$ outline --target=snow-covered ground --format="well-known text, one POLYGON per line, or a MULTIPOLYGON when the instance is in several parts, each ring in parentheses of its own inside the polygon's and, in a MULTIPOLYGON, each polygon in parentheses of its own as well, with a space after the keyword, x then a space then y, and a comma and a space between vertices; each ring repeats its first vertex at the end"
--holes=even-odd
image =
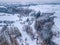
MULTIPOLYGON (((22 35, 23 41, 26 37, 28 41, 26 41, 30 44, 28 45, 36 45, 36 40, 32 41, 28 34, 27 33, 23 31, 23 25, 27 24, 28 23, 22 24, 19 23, 21 22, 25 22, 26 20, 26 18, 30 18, 29 19, 31 18, 29 17, 23 17, 21 21, 18 21, 19 19, 17 15, 18 14, 12 15, 7 16, 9 15, 7 14, 4 15, 6 16, 0 16, 0 20, 7 20, 12 21, 16 21, 13 25, 19 28, 21 33, 22 33, 22 35)), ((56 17, 54 21, 56 26, 55 32, 56 31, 58 31, 56 30, 60 31, 59 28, 60 30, 60 5, 38 5, 34 6, 30 6, 29 9, 32 9, 37 11, 46 12, 55 12, 55 14, 53 15, 57 16, 57 19, 56 17)), ((56 37, 52 40, 55 42, 59 45, 60 45, 60 36, 59 38, 57 37, 56 37)), ((31 25, 34 30, 34 24, 33 26, 34 23, 31 25)), ((1 13, 0 15, 2 15, 1 13)))

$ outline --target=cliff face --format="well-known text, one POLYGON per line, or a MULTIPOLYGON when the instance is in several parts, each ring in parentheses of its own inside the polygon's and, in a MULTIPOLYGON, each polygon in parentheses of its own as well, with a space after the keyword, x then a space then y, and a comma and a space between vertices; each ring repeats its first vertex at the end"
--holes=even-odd
MULTIPOLYGON (((2 28, 0 29, 0 45, 57 45, 55 42, 52 41, 52 39, 54 36, 56 36, 56 33, 53 32, 53 29, 52 29, 55 24, 54 19, 56 17, 54 16, 55 12, 53 12, 52 13, 50 12, 50 13, 47 13, 47 12, 46 13, 42 13, 40 11, 30 10, 30 9, 24 9, 23 7, 22 9, 16 9, 16 10, 14 9, 14 11, 12 13, 17 10, 18 13, 20 13, 20 14, 13 15, 13 14, 9 15, 10 16, 12 15, 14 19, 14 16, 17 16, 18 17, 18 20, 14 20, 14 22, 10 20, 10 21, 7 20, 7 21, 2 21, 1 23, 7 24, 6 25, 2 26, 2 28), (20 11, 20 10, 22 10, 20 11), (4 22, 5 22, 5 23, 4 22), (7 23, 8 23, 8 24, 7 23), (10 24, 10 25, 9 25, 10 24)), ((8 16, 8 15, 7 15, 8 16)))
POLYGON ((0 45, 18 45, 18 41, 17 43, 16 37, 20 37, 19 36, 21 37, 21 33, 20 33, 18 28, 16 27, 12 27, 4 26, 0 32, 0 45))

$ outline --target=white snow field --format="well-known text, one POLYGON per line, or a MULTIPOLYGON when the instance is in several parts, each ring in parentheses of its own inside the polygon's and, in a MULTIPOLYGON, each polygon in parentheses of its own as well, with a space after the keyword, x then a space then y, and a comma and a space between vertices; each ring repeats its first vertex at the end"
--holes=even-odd
MULTIPOLYGON (((11 15, 13 14, 7 14, 3 13, 3 14, 0 13, 0 15, 2 15, 5 14, 5 16, 0 16, 0 21, 1 19, 3 21, 4 20, 15 21, 15 23, 13 23, 13 25, 19 28, 21 33, 22 33, 22 35, 23 43, 25 43, 25 38, 27 38, 27 43, 29 43, 29 45, 37 45, 36 42, 36 40, 34 40, 32 41, 30 37, 27 33, 23 31, 23 26, 28 24, 27 23, 26 21, 25 23, 26 19, 27 18, 31 19, 31 17, 24 17, 20 18, 23 20, 19 21, 18 22, 19 19, 17 15, 19 14, 11 15), (22 23, 23 24, 20 23, 21 21, 22 23), (9 16, 8 17, 8 15, 9 15, 9 16)), ((46 12, 50 13, 48 12, 55 12, 55 14, 54 15, 58 17, 54 19, 55 25, 55 27, 56 29, 53 28, 55 32, 59 31, 60 33, 60 5, 37 5, 35 6, 31 6, 27 8, 35 10, 37 11, 46 12)), ((53 37, 52 40, 59 45, 60 45, 60 37, 53 37)), ((34 32, 35 32, 34 27, 34 21, 32 25, 31 24, 32 27, 34 32)), ((20 42, 18 43, 21 45, 20 42)), ((0 22, 0 24, 1 24, 1 23, 0 22)), ((18 40, 19 42, 19 39, 18 40)), ((25 45, 27 44, 24 44, 25 45)))

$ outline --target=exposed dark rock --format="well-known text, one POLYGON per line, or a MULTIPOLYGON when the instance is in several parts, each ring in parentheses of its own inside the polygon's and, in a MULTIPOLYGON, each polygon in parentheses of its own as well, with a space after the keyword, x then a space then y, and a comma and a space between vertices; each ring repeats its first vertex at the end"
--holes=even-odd
POLYGON ((42 29, 44 24, 43 20, 37 20, 36 19, 35 24, 34 26, 37 31, 43 30, 42 29))
MULTIPOLYGON (((47 44, 52 45, 57 45, 53 42, 51 42, 52 36, 53 38, 53 34, 52 30, 51 30, 54 24, 54 20, 55 16, 49 16, 54 14, 52 12, 52 14, 48 13, 49 14, 51 15, 47 15, 47 13, 45 17, 45 15, 41 15, 41 17, 37 18, 36 22, 35 20, 35 26, 34 24, 35 29, 37 32, 37 33, 41 38, 41 39, 47 43, 46 45, 49 45, 47 44)), ((43 41, 43 44, 42 45, 45 43, 43 41)))
POLYGON ((22 30, 26 31, 27 34, 31 36, 31 39, 35 38, 34 37, 34 35, 32 27, 28 26, 30 25, 26 25, 22 28, 25 28, 22 30))
POLYGON ((5 7, 0 7, 0 12, 2 13, 4 13, 2 12, 7 13, 7 8, 5 7))
POLYGON ((33 16, 36 18, 39 18, 41 16, 41 12, 40 11, 36 12, 35 11, 30 15, 33 16))
POLYGON ((0 32, 0 44, 3 45, 18 45, 18 43, 16 39, 17 38, 22 36, 18 28, 16 27, 12 27, 4 26, 0 32))
POLYGON ((55 42, 51 41, 47 44, 52 45, 57 45, 55 42))

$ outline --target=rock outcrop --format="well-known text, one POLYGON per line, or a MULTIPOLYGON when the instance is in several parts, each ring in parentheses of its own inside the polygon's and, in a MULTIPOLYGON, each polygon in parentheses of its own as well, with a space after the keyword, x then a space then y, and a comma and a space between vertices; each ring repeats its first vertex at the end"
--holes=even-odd
POLYGON ((16 27, 11 27, 5 26, 1 29, 0 34, 0 45, 18 45, 18 42, 16 38, 19 37, 21 37, 22 36, 18 28, 16 27))

